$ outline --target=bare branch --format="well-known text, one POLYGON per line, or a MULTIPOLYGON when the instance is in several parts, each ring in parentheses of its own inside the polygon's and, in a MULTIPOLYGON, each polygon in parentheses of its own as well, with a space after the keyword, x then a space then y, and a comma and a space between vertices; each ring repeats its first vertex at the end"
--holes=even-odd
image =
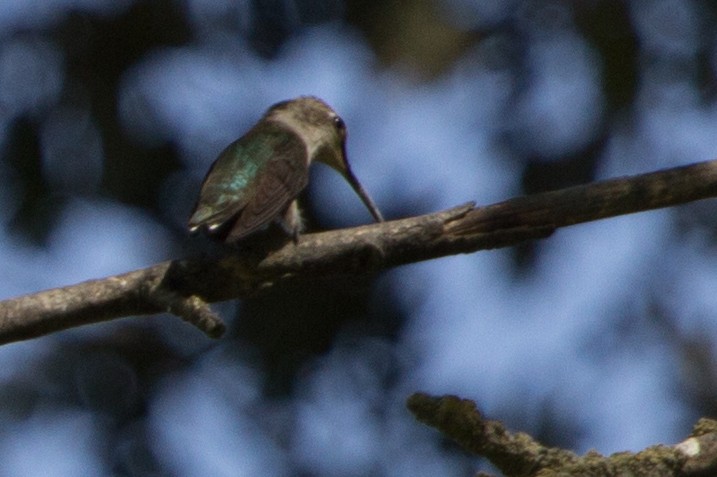
POLYGON ((333 276, 373 273, 390 267, 455 254, 514 245, 527 240, 548 237, 556 228, 619 215, 675 205, 717 196, 717 160, 642 175, 606 181, 513 199, 485 207, 469 204, 442 212, 343 230, 303 235, 298 244, 289 243, 271 252, 226 250, 221 256, 176 260, 120 275, 41 292, 0 302, 0 344, 41 336, 58 330, 134 315, 143 315, 169 311, 194 324, 211 336, 219 336, 224 328, 207 303, 251 296, 291 280, 315 280, 333 276))

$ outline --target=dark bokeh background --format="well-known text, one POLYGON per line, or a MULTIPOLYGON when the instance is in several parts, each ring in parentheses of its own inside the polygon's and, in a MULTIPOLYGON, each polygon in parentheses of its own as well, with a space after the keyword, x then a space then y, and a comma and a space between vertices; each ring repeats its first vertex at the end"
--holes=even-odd
MULTIPOLYGON (((717 157, 717 6, 711 1, 660 0, 528 1, 389 1, 29 0, 0 4, 0 298, 118 273, 202 251, 205 241, 187 236, 184 226, 205 171, 221 149, 245 131, 274 102, 304 94, 320 95, 343 116, 349 128, 349 157, 358 176, 388 218, 419 214, 474 200, 485 204, 513 196, 717 157)), ((483 465, 412 419, 403 405, 410 392, 455 393, 475 400, 486 413, 549 443, 581 451, 593 448, 606 453, 681 440, 698 416, 715 414, 717 319, 716 206, 706 202, 573 227, 544 240, 519 247, 416 264, 379 275, 280 290, 259 299, 216 305, 231 327, 226 337, 214 343, 173 317, 132 318, 0 348, 0 476, 236 476, 469 475, 483 465)), ((371 221, 361 202, 334 172, 317 165, 303 202, 310 229, 337 228, 371 221)))

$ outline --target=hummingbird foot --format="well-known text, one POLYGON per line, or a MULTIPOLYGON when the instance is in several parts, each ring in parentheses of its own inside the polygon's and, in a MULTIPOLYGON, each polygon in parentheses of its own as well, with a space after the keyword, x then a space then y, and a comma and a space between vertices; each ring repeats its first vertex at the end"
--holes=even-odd
POLYGON ((303 223, 300 211, 299 210, 297 201, 294 199, 283 215, 278 221, 281 227, 292 239, 295 245, 298 244, 300 234, 303 230, 303 223))

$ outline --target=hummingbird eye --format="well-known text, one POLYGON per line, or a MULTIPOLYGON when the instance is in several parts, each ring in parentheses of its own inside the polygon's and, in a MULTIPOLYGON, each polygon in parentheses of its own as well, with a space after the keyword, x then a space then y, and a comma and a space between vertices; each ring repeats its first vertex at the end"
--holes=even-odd
POLYGON ((344 121, 338 116, 337 115, 334 119, 334 124, 336 128, 340 131, 344 131, 346 127, 344 121))

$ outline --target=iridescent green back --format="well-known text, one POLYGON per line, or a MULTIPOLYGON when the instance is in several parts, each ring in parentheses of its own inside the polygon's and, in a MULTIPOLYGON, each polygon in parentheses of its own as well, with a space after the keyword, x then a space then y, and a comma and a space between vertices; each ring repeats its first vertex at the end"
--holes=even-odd
POLYGON ((233 238, 241 238, 263 227, 280 216, 308 183, 308 163, 305 144, 293 131, 276 122, 263 121, 238 140, 228 146, 220 155, 210 169, 203 183, 198 202, 189 221, 190 231, 205 227, 209 233, 227 234, 229 228, 233 238))

